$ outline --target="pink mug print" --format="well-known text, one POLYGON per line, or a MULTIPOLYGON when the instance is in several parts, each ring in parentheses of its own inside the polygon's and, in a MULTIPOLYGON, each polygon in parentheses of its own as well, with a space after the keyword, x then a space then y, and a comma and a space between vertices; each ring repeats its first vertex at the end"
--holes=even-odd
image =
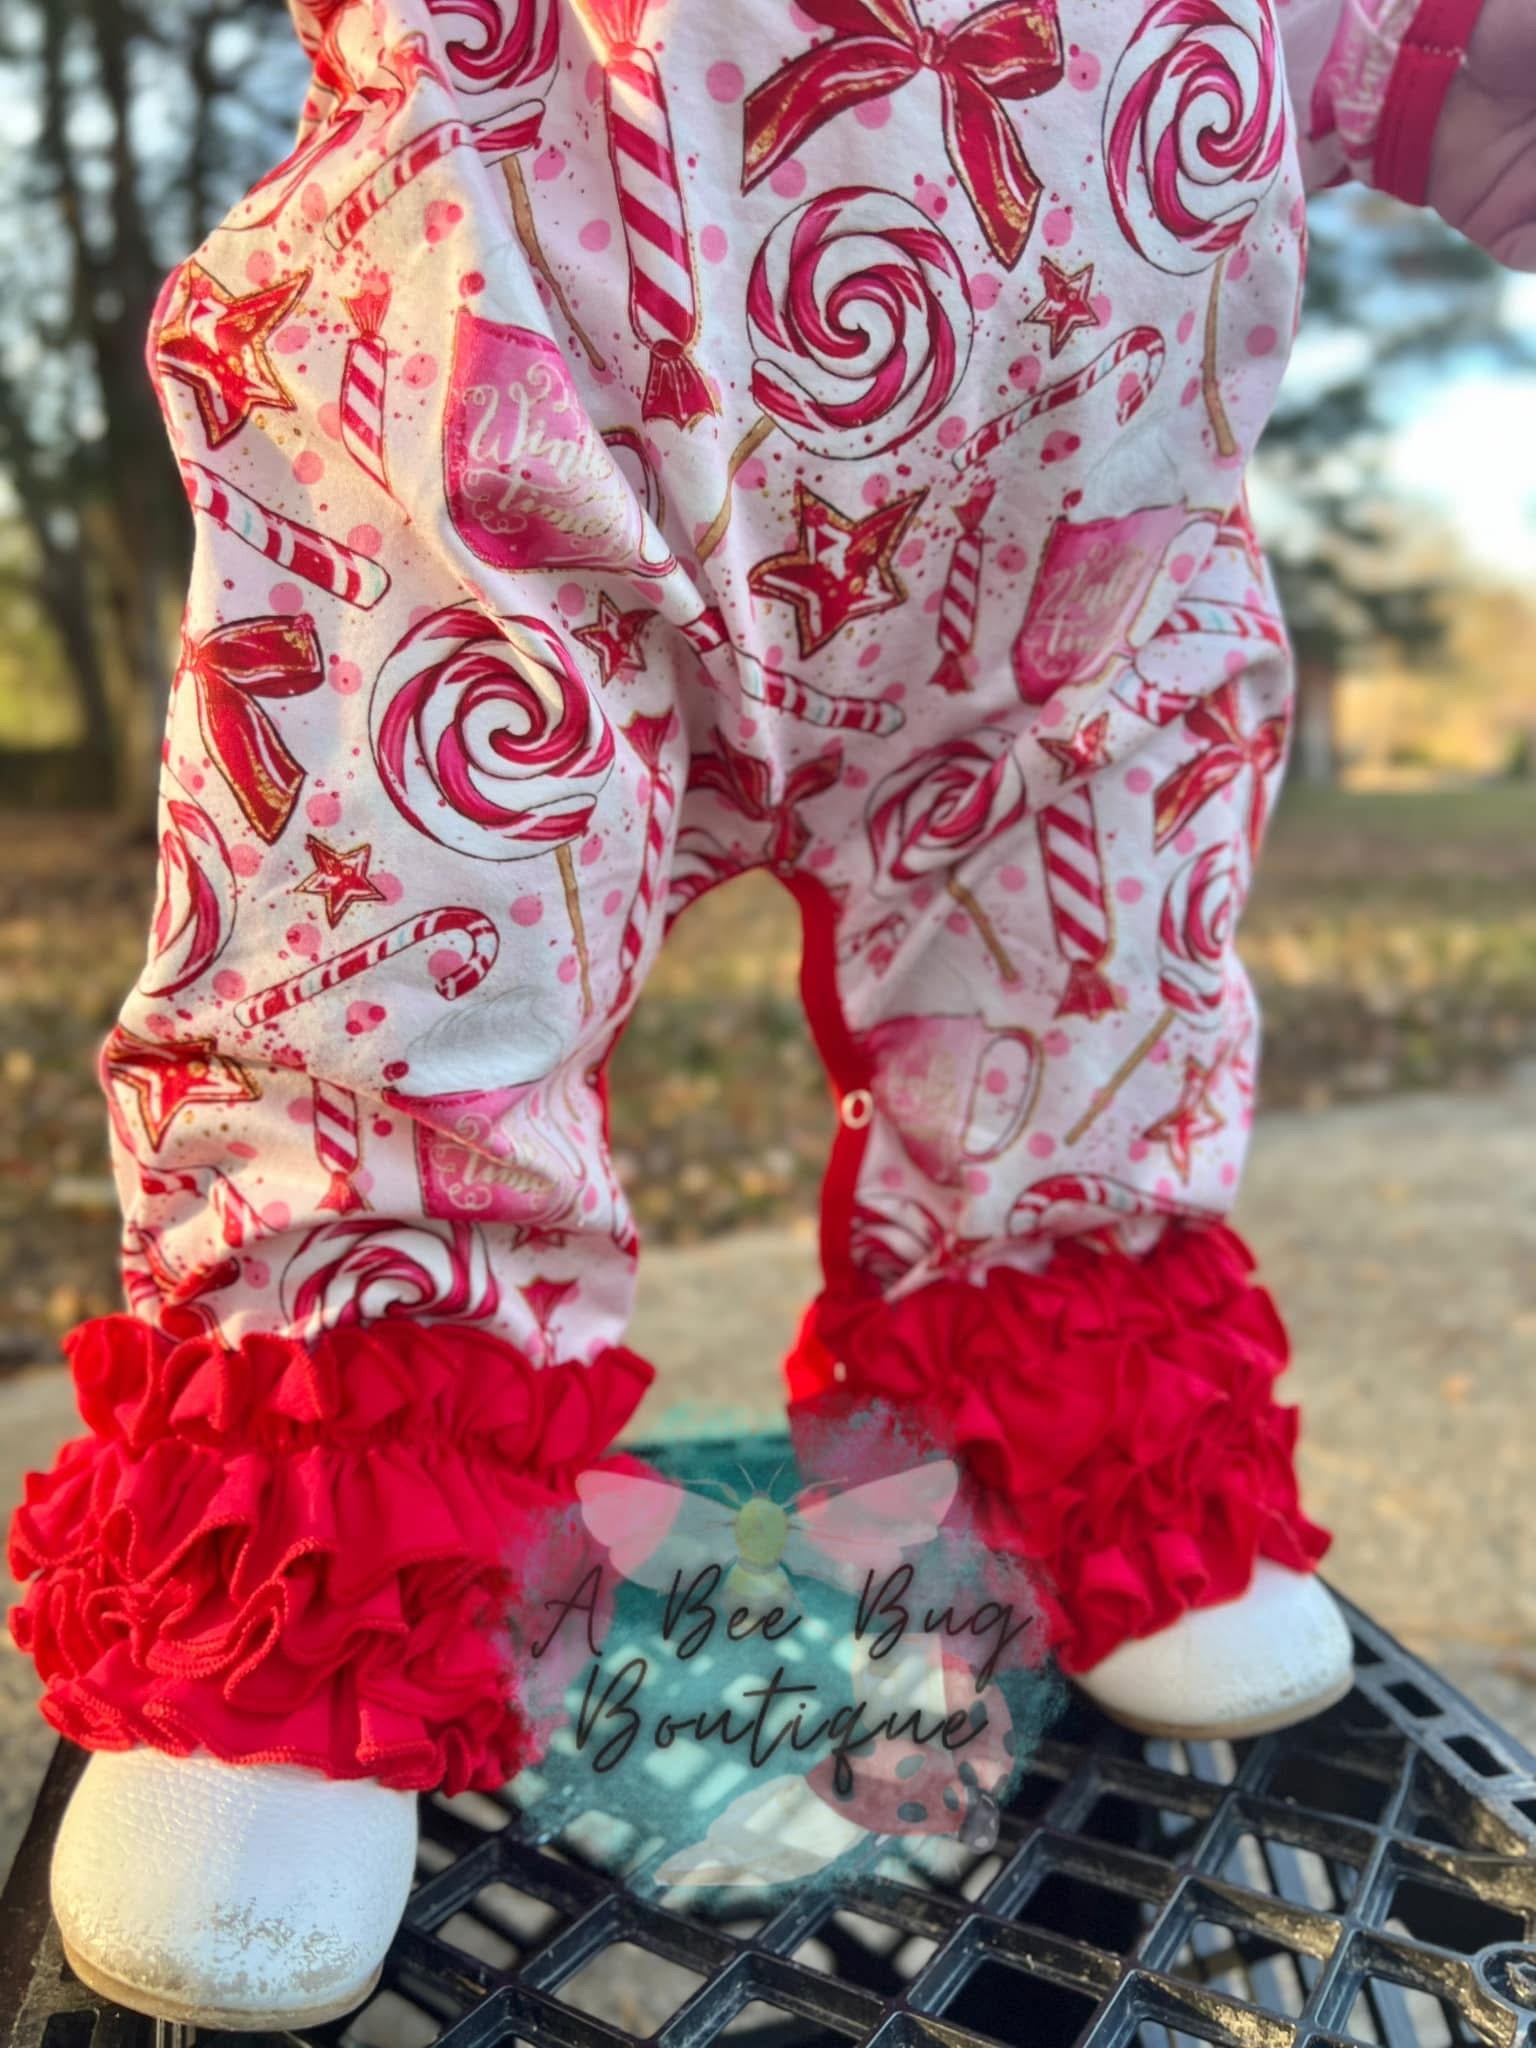
POLYGON ((1021 1138, 1036 1104, 1041 1076, 1041 1053, 1035 1034, 1023 1028, 994 1028, 978 1018, 903 1016, 885 1020, 859 1036, 876 1076, 874 1091, 877 1108, 891 1122, 913 1163, 936 1184, 950 1183, 963 1165, 994 1160, 1021 1138))

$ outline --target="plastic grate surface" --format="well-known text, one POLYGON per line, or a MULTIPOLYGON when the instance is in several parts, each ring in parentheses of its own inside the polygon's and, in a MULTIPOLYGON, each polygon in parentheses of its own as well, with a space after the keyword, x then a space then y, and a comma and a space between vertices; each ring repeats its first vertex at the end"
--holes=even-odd
MULTIPOLYGON (((498 2042, 536 2048, 689 2048, 723 2038, 734 2048, 959 2048, 978 2040, 1025 2048, 1335 2048, 1536 2047, 1536 1761, 1347 1602, 1358 1649, 1357 1688, 1344 1703, 1303 1727, 1249 1742, 1184 1745, 1132 1736, 1077 1702, 1040 1750, 985 1857, 960 1851, 946 1875, 864 1873, 734 1920, 639 1900, 612 1874, 613 1842, 578 1826, 546 1839, 503 1798, 424 1799, 417 1886, 376 1996, 352 2019, 289 2038, 324 2048, 475 2048, 498 2042)), ((154 2039, 153 2025, 96 2003, 64 1966, 45 1906, 48 1847, 80 1757, 60 1752, 0 1910, 0 2043, 6 2048, 135 2048, 154 2039)), ((783 1456, 781 1442, 644 1449, 685 1481, 689 1459, 783 1456)))

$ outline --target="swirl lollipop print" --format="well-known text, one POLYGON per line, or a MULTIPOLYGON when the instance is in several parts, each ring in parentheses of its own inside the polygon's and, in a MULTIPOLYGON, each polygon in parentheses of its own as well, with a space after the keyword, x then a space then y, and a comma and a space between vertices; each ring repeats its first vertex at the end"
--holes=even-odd
POLYGON ((556 633, 534 617, 508 617, 492 623, 475 607, 456 607, 431 615, 408 633, 379 671, 370 708, 373 749, 381 780, 396 808, 419 832, 472 858, 507 862, 555 851, 580 966, 584 1015, 592 1008, 589 956, 571 847, 587 831, 597 798, 614 768, 615 745, 611 729, 556 633))
POLYGON ((1177 1019, 1181 1017, 1201 1031, 1217 1026, 1225 1008, 1233 934, 1246 896, 1246 883, 1238 863, 1236 843, 1216 842, 1193 855, 1174 873, 1164 897, 1158 924, 1159 992, 1165 1006, 1156 1022, 1095 1095, 1086 1111, 1067 1134, 1067 1142, 1074 1145, 1099 1117, 1177 1019))
POLYGON ((1143 13, 1111 81, 1104 114, 1105 163, 1115 215, 1127 240, 1155 266, 1173 275, 1193 276, 1215 266, 1205 330, 1204 396, 1220 454, 1230 459, 1239 448, 1220 395, 1217 363, 1220 295, 1228 261, 1280 171, 1286 146, 1283 70, 1270 0, 1156 0, 1143 13))
POLYGON ((972 920, 1005 982, 1016 983, 1019 976, 986 912, 959 878, 959 864, 1024 817, 1027 800, 1022 773, 1007 734, 994 728, 985 728, 924 751, 875 787, 867 815, 867 832, 878 874, 877 889, 901 888, 942 872, 949 895, 972 920))
POLYGON ((758 251, 748 284, 747 321, 755 356, 750 389, 761 415, 739 441, 728 462, 724 503, 698 542, 701 560, 712 555, 729 529, 734 477, 769 434, 780 427, 806 451, 830 460, 860 461, 890 450, 927 428, 957 391, 969 360, 975 317, 963 268, 949 240, 914 206, 893 194, 870 188, 844 186, 817 197, 780 219, 758 251))
POLYGON ((283 1274, 282 1308, 308 1342, 325 1330, 400 1317, 442 1321, 485 1321, 496 1313, 500 1294, 483 1237, 471 1223, 406 1224, 369 1216, 355 1216, 315 1226, 297 1249, 283 1274))
POLYGON ((226 842, 204 810, 183 796, 166 801, 159 851, 159 873, 149 961, 140 977, 139 990, 146 997, 161 998, 177 994, 202 977, 222 953, 231 936, 236 910, 236 882, 226 842))

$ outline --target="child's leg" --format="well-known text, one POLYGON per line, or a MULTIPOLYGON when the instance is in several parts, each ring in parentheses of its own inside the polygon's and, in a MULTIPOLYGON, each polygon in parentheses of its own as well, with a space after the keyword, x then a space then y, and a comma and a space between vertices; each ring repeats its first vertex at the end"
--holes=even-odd
POLYGON ((1299 1512, 1292 1463, 1296 1415, 1272 1398, 1287 1352, 1282 1326, 1224 1218, 1235 1196, 1252 1113, 1258 1022, 1233 935, 1283 754, 1289 665, 1241 523, 1233 523, 1190 582, 1167 627, 1113 686, 1053 727, 1018 708, 1013 677, 978 678, 974 698, 907 694, 908 725, 805 810, 813 832, 795 880, 807 911, 807 1005, 842 1103, 823 1217, 826 1284, 789 1367, 793 1419, 810 1445, 817 1415, 889 1400, 965 1457, 994 1535, 1037 1561, 1057 1600, 1057 1642, 1068 1669, 1088 1669, 1121 1643, 1244 1590, 1259 1556, 1308 1569, 1325 1539, 1299 1512), (1187 686, 1222 666, 1212 644, 1227 648, 1225 681, 1187 686))

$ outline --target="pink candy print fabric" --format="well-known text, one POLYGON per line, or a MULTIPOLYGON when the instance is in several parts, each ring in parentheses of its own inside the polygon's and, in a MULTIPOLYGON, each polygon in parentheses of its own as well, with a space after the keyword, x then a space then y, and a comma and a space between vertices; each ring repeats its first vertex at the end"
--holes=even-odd
MULTIPOLYGON (((403 1325, 495 1337, 529 1367, 608 1364, 607 1428, 632 1408, 638 1362, 618 1352, 634 1291, 637 1239, 606 1145, 605 1062, 673 917, 714 886, 766 866, 805 911, 807 1006, 840 1109, 822 1228, 829 1300, 902 1302, 924 1284, 1043 1272, 1069 1237, 1138 1258, 1229 1211, 1252 1117, 1259 1024, 1233 939, 1286 753, 1292 670, 1273 585, 1244 507, 1243 472, 1273 406, 1299 312, 1306 185, 1375 171, 1420 23, 1473 13, 1431 0, 560 0, 299 0, 315 78, 297 147, 166 283, 149 354, 196 522, 197 550, 163 759, 159 891, 146 965, 104 1053, 132 1315, 180 1353, 137 1349, 130 1408, 146 1441, 194 1412, 157 1388, 252 1384, 237 1351, 290 1386, 293 1352, 403 1325)), ((173 1705, 155 1693, 155 1629, 169 1628, 160 1564, 144 1566, 113 1648, 56 1650, 58 1669, 97 1669, 83 1739, 191 1741, 199 1724, 183 1693, 215 1657, 188 1648, 173 1705)), ((424 1783, 459 1749, 413 1720, 408 1736, 224 1738, 224 1753, 279 1753, 344 1772, 409 1752, 424 1783)), ((31 1528, 24 1564, 99 1588, 121 1564, 112 1508, 94 1536, 31 1528)), ((1168 1251, 1156 1298, 1230 1321, 1241 1253, 1180 1272, 1168 1251)), ((1123 1592, 1122 1634, 1214 1584, 1186 1559, 1154 1600, 1123 1592)), ((1267 1310, 1235 1416, 1263 1409, 1284 1348, 1267 1310)), ((491 1783, 519 1750, 502 1732, 455 1769, 491 1783)), ((1284 1496, 1288 1437, 1266 1420, 1267 1489, 1284 1496)), ((1236 1585, 1264 1534, 1221 1537, 1236 1585)), ((310 1395, 291 1412, 323 1437, 334 1404, 310 1395)), ((1206 1429, 1210 1392, 1181 1402, 1179 1429, 1206 1429)), ((78 1351, 110 1380, 100 1332, 78 1351)), ((1315 1556, 1298 1526, 1273 1555, 1315 1556)))

